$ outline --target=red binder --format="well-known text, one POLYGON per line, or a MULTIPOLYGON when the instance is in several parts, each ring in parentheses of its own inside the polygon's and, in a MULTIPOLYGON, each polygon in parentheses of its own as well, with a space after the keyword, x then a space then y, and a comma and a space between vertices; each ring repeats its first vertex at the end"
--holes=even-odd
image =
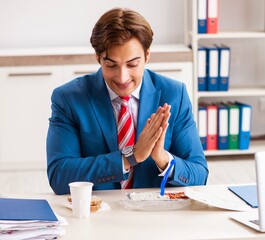
POLYGON ((217 125, 218 121, 217 119, 218 113, 218 109, 217 105, 208 105, 207 108, 207 150, 215 150, 219 147, 217 147, 218 136, 217 125))
POLYGON ((217 33, 218 31, 218 6, 219 0, 208 0, 207 9, 207 33, 217 33))

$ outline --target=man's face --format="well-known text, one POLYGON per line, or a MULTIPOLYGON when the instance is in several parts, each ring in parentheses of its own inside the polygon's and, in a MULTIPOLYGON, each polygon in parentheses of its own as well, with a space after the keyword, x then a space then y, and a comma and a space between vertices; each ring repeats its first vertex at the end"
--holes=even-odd
POLYGON ((101 54, 98 60, 100 62, 104 79, 108 85, 117 95, 122 96, 127 96, 131 94, 137 87, 141 83, 143 75, 145 64, 149 59, 150 55, 150 51, 148 50, 145 57, 144 49, 137 39, 133 38, 127 42, 123 45, 116 45, 101 54))

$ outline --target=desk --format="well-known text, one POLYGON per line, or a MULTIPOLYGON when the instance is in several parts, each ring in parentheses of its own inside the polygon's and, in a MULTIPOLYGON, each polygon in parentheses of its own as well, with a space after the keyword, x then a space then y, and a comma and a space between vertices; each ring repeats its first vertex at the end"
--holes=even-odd
MULTIPOLYGON (((154 240, 173 239, 244 239, 265 239, 265 233, 260 233, 242 225, 233 220, 229 217, 231 211, 216 208, 197 202, 192 202, 189 208, 180 210, 155 212, 131 211, 124 209, 119 203, 119 201, 125 199, 125 194, 129 190, 107 190, 105 191, 96 191, 92 193, 101 198, 111 206, 111 210, 92 213, 89 219, 79 219, 73 218, 71 210, 62 205, 66 201, 67 195, 57 196, 53 194, 17 195, 8 195, 8 197, 43 198, 48 200, 55 212, 67 219, 69 225, 65 226, 66 234, 63 238, 65 240, 86 240, 90 239, 97 240, 104 240, 109 239, 114 240, 118 239, 135 240, 145 240, 150 239, 154 240)), ((210 185, 208 186, 200 186, 192 187, 194 190, 204 192, 227 200, 242 201, 226 188, 228 186, 220 185, 210 185)), ((130 191, 140 192, 143 191, 160 191, 157 189, 135 189, 130 191)), ((170 188, 170 191, 183 191, 185 188, 170 188)), ((258 209, 249 209, 255 211, 258 209)))

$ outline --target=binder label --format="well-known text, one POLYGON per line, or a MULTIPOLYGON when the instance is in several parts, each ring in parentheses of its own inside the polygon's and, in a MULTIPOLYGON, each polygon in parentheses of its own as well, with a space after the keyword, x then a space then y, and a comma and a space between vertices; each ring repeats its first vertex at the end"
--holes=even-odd
POLYGON ((222 127, 219 130, 219 136, 222 137, 227 137, 228 135, 228 111, 226 109, 222 109, 220 110, 219 111, 219 115, 220 113, 219 120, 219 126, 221 123, 222 127))
POLYGON ((212 77, 218 77, 218 51, 216 50, 211 50, 210 53, 210 63, 209 76, 212 77))
POLYGON ((215 109, 209 109, 208 112, 208 119, 210 120, 208 126, 208 134, 211 135, 215 135, 217 132, 217 110, 215 109))
POLYGON ((217 2, 216 0, 208 0, 208 17, 211 18, 217 18, 218 13, 217 2))
POLYGON ((245 108, 247 107, 243 108, 242 118, 243 117, 242 121, 243 119, 242 124, 242 129, 244 132, 248 132, 250 131, 251 123, 251 108, 245 108))
POLYGON ((200 110, 199 113, 199 136, 205 136, 206 138, 207 132, 207 124, 206 126, 207 118, 207 111, 205 110, 200 110))
POLYGON ((221 52, 221 56, 220 61, 221 59, 220 68, 220 76, 223 77, 228 77, 229 75, 229 67, 230 51, 228 50, 222 50, 221 52))
POLYGON ((229 127, 231 136, 232 135, 238 135, 239 133, 239 109, 230 109, 230 125, 229 127))

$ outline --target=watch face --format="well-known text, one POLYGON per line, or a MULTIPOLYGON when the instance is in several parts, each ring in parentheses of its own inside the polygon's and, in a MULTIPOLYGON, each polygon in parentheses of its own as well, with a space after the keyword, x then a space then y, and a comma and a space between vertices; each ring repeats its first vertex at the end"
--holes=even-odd
POLYGON ((125 147, 122 151, 122 154, 125 155, 129 154, 129 153, 133 152, 133 146, 129 146, 125 147))

